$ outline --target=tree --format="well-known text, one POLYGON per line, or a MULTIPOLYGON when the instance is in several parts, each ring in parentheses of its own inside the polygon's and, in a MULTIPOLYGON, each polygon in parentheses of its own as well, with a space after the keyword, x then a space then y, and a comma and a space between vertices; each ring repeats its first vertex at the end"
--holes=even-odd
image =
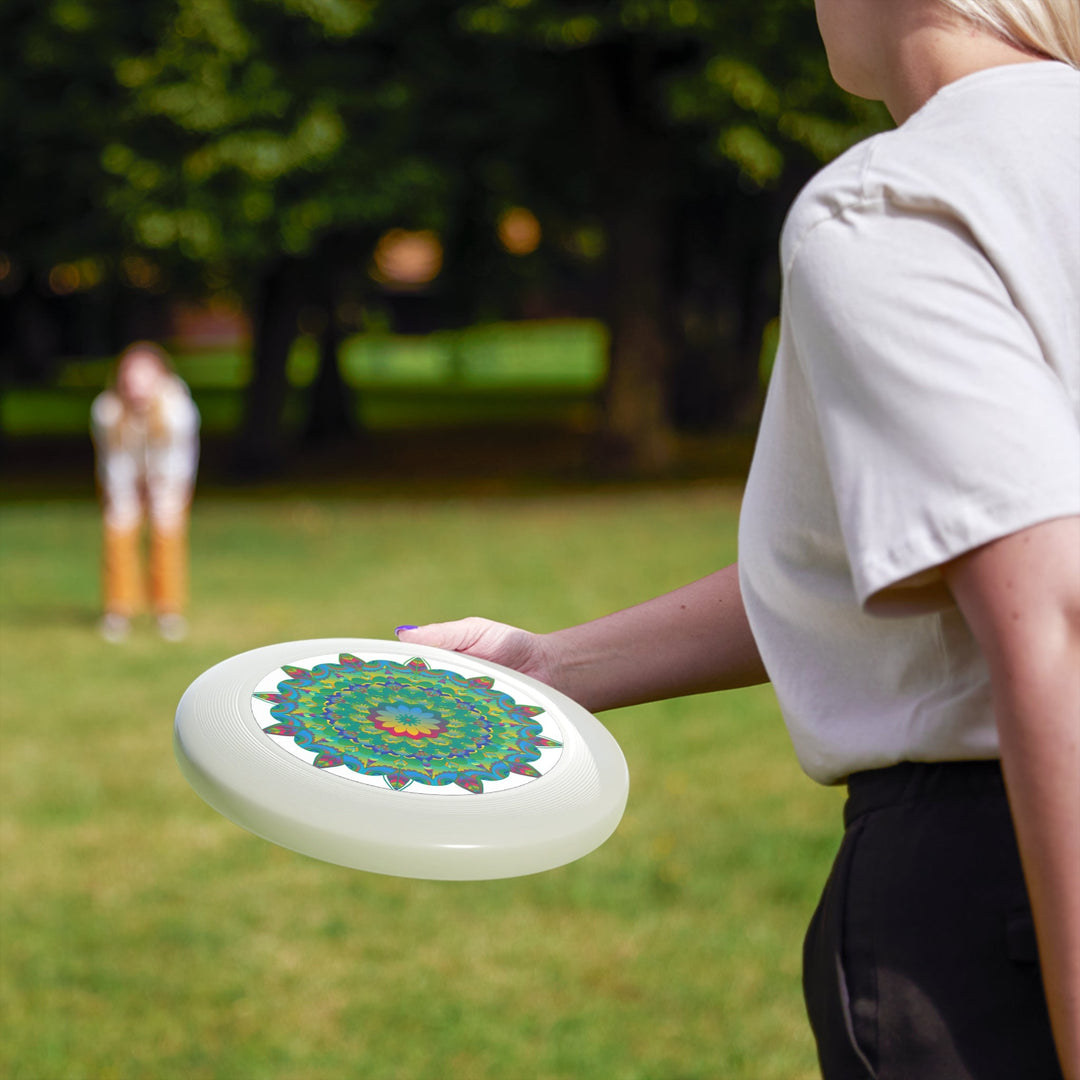
POLYGON ((455 28, 455 4, 426 0, 359 4, 336 0, 180 0, 149 49, 118 62, 115 73, 130 95, 128 136, 107 148, 103 161, 116 180, 107 203, 144 249, 185 258, 239 289, 255 312, 254 375, 238 450, 245 471, 272 469, 281 447, 286 358, 301 307, 314 306, 322 312, 325 353, 314 399, 316 408, 340 401, 332 354, 343 278, 359 282, 376 237, 389 226, 427 227, 452 236, 469 201, 471 162, 506 126, 506 95, 492 95, 492 85, 512 86, 512 74, 497 50, 471 42, 455 28), (493 80, 489 67, 506 69, 493 80))
POLYGON ((743 0, 720 5, 688 0, 623 0, 581 4, 572 0, 485 0, 464 6, 459 18, 474 34, 517 42, 576 61, 577 77, 564 80, 557 107, 560 131, 576 130, 577 138, 546 143, 543 152, 557 155, 561 171, 581 173, 558 148, 592 147, 586 204, 603 225, 608 247, 608 318, 612 331, 611 373, 606 395, 605 425, 608 447, 637 470, 663 469, 671 455, 670 389, 674 373, 687 368, 684 345, 689 326, 714 328, 700 337, 737 358, 744 385, 751 380, 777 274, 774 254, 780 213, 793 192, 791 180, 805 178, 813 161, 823 161, 883 124, 882 113, 837 91, 829 78, 813 21, 812 5, 802 0, 743 0), (702 258, 701 219, 718 221, 729 247, 727 259, 702 258), (717 294, 702 297, 700 284, 679 287, 687 264, 710 262, 717 294), (764 193, 756 209, 749 206, 756 191, 764 193))
POLYGON ((27 0, 9 0, 0 16, 0 143, 4 159, 0 174, 0 247, 4 268, 0 288, 9 346, 4 352, 19 378, 45 379, 63 342, 54 309, 63 302, 57 296, 95 286, 104 287, 130 244, 122 222, 103 210, 110 179, 101 166, 102 151, 122 133, 126 94, 113 77, 113 66, 121 57, 145 47, 152 36, 153 12, 161 7, 150 1, 136 11, 72 0, 40 6, 27 0))
POLYGON ((18 127, 3 113, 20 166, 4 175, 4 249, 37 266, 89 252, 108 262, 143 259, 190 288, 236 291, 255 314, 254 372, 238 458, 252 472, 272 467, 281 452, 286 359, 302 310, 315 309, 325 357, 313 392, 313 435, 343 423, 341 383, 333 358, 343 300, 357 307, 373 302, 367 263, 378 236, 389 227, 432 228, 444 238, 446 270, 439 281, 440 317, 452 324, 509 312, 518 287, 551 287, 561 277, 585 284, 577 309, 605 317, 613 335, 602 444, 607 459, 640 470, 662 469, 670 453, 673 420, 699 424, 752 383, 762 326, 775 308, 775 245, 780 216, 798 183, 814 165, 881 124, 880 114, 837 92, 828 79, 808 0, 606 0, 146 0, 135 17, 72 0, 43 7, 13 0, 2 91, 10 101, 20 85, 34 96, 18 127), (512 204, 536 211, 549 238, 518 277, 494 240, 493 221, 512 204))

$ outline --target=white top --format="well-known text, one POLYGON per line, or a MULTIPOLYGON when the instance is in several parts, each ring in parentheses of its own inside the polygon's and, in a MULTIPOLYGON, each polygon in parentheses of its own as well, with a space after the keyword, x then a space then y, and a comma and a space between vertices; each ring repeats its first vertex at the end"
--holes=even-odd
POLYGON ((780 345, 743 506, 740 530, 740 577, 749 619, 804 770, 822 783, 840 782, 851 772, 900 762, 998 757, 987 670, 973 636, 940 579, 940 564, 987 542, 1052 518, 1080 513, 1080 72, 1060 63, 1042 62, 984 70, 945 87, 900 128, 865 141, 825 168, 802 192, 789 214, 782 237, 783 292, 780 345))
POLYGON ((156 527, 170 528, 179 524, 191 498, 199 455, 198 433, 200 417, 186 384, 178 377, 171 377, 146 417, 126 412, 116 391, 109 389, 96 396, 91 408, 91 426, 97 457, 97 475, 103 498, 106 520, 110 527, 125 529, 139 525, 145 507, 156 527))

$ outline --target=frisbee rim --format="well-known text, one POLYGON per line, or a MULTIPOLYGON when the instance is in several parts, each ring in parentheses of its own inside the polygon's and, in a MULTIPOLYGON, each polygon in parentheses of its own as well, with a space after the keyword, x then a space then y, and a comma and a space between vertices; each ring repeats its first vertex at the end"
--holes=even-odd
POLYGON ((181 771, 196 792, 215 810, 255 835, 314 858, 372 872, 440 880, 485 880, 540 872, 576 860, 599 846, 615 831, 625 809, 629 778, 625 759, 614 737, 592 714, 561 692, 521 672, 470 655, 398 641, 345 637, 296 640, 258 647, 219 661, 191 682, 177 706, 173 746, 181 771), (266 735, 250 706, 255 686, 283 664, 298 664, 306 658, 339 654, 388 653, 450 670, 478 667, 555 709, 553 719, 564 738, 562 753, 547 772, 521 786, 436 799, 419 791, 380 789, 311 766, 266 735), (291 788, 293 799, 287 810, 281 807, 279 783, 291 788))

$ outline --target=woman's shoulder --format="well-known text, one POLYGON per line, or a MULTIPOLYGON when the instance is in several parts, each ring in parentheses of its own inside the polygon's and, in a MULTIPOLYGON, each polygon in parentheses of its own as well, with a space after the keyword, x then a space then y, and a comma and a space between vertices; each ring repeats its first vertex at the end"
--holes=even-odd
POLYGON ((852 147, 813 177, 794 202, 786 220, 782 239, 783 265, 788 269, 806 238, 823 223, 854 214, 935 214, 952 218, 973 235, 999 228, 1010 213, 1038 216, 1040 206, 1054 208, 1060 223, 1061 215, 1076 217, 1075 192, 1080 186, 1080 144, 1075 135, 1080 126, 1080 73, 1064 64, 1047 62, 982 70, 946 86, 900 127, 874 136, 852 147))
POLYGON ((171 428, 185 428, 198 423, 198 411, 187 385, 179 376, 171 375, 165 383, 161 391, 158 404, 162 418, 171 428))
POLYGON ((162 392, 162 396, 178 401, 191 400, 191 395, 189 387, 179 375, 173 374, 169 374, 163 383, 162 392))
POLYGON ((118 394, 113 389, 106 389, 96 396, 91 405, 91 420, 93 425, 99 428, 105 429, 113 427, 121 421, 124 411, 123 406, 118 394))
POLYGON ((782 267, 789 268, 804 240, 816 227, 841 216, 847 211, 865 201, 867 174, 882 143, 896 135, 894 131, 880 133, 856 144, 824 167, 804 186, 788 211, 781 235, 782 267))

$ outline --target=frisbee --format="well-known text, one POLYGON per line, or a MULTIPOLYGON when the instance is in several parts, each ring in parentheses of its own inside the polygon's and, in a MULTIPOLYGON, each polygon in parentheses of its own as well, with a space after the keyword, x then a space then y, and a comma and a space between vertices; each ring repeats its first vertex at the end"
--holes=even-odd
POLYGON ((536 873, 576 860, 602 844, 619 824, 628 794, 627 764, 615 739, 594 716, 562 693, 509 668, 459 653, 391 640, 332 638, 280 643, 241 653, 207 670, 185 691, 175 715, 174 746, 180 768, 196 792, 217 811, 258 836, 317 859, 381 874, 444 880, 481 880, 536 873))

